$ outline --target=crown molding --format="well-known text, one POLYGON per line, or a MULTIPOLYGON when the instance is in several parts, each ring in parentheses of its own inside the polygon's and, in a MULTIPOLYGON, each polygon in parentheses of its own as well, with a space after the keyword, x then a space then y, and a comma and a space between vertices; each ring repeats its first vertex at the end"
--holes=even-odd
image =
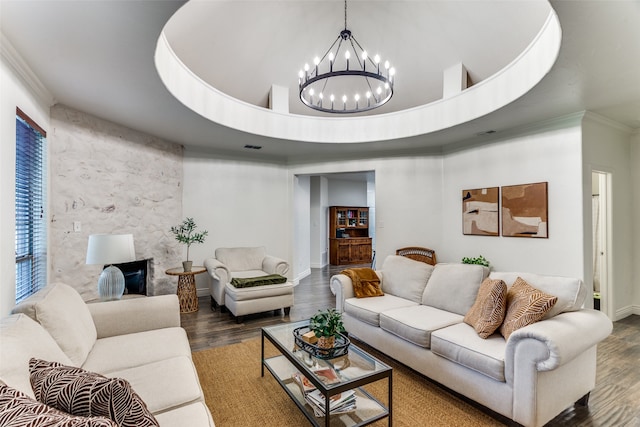
POLYGON ((584 120, 587 121, 599 124, 630 134, 634 133, 634 129, 628 126, 598 114, 591 111, 586 111, 584 116, 584 120))
POLYGON ((3 33, 0 33, 0 54, 3 60, 15 71, 16 75, 20 77, 26 85, 40 101, 50 107, 55 104, 55 98, 51 93, 31 69, 19 53, 13 46, 11 42, 7 39, 3 33))

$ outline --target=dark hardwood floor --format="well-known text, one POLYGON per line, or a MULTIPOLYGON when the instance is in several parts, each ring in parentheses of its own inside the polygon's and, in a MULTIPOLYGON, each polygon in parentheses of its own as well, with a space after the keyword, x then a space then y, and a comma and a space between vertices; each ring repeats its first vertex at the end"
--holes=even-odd
MULTIPOLYGON (((613 333, 598 346, 597 373, 596 387, 591 394, 588 407, 575 406, 566 410, 549 423, 547 427, 565 426, 600 427, 640 427, 640 316, 633 315, 614 323, 613 333)), ((311 275, 303 279, 295 289, 295 302, 289 316, 272 312, 246 316, 243 322, 238 324, 230 313, 210 310, 210 297, 203 297, 199 299, 200 310, 195 313, 181 315, 181 322, 188 335, 193 352, 219 346, 223 346, 260 337, 262 327, 279 323, 307 319, 319 310, 335 306, 335 298, 331 293, 328 285, 330 277, 346 267, 330 266, 321 269, 312 269, 311 275)))

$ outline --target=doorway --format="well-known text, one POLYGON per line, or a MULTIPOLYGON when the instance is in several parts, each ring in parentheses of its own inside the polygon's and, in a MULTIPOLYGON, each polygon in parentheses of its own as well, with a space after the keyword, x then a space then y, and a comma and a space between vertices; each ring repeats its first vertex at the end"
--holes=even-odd
MULTIPOLYGON (((309 204, 309 225, 310 235, 308 239, 310 258, 308 262, 310 268, 321 268, 329 264, 329 206, 369 206, 369 235, 372 239, 372 249, 375 250, 375 172, 371 170, 343 172, 332 172, 304 175, 310 177, 309 204)), ((298 245, 304 245, 308 237, 298 234, 296 238, 298 245)), ((300 218, 300 221, 305 221, 305 218, 300 218)), ((294 215, 300 215, 299 211, 294 215)))
POLYGON ((612 303, 611 280, 611 259, 610 252, 611 244, 610 240, 611 232, 611 226, 610 222, 611 214, 611 199, 610 195, 611 181, 611 173, 593 170, 592 173, 592 245, 593 251, 592 255, 593 269, 593 286, 594 308, 602 311, 611 319, 612 303))

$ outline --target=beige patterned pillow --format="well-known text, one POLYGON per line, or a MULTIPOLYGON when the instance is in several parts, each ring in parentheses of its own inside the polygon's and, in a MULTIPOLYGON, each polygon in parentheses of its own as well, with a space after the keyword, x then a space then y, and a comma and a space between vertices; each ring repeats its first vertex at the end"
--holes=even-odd
POLYGON ((506 340, 516 330, 539 321, 553 307, 557 300, 557 297, 545 293, 533 287, 519 276, 507 293, 507 312, 503 323, 499 330, 506 340))
POLYGON ((472 326, 481 338, 486 339, 496 331, 503 322, 506 313, 507 297, 507 287, 503 280, 494 280, 487 278, 482 283, 480 287, 475 301, 471 308, 464 317, 464 322, 472 326))
POLYGON ((39 401, 71 414, 88 417, 93 416, 102 416, 110 418, 121 427, 157 427, 158 423, 145 404, 135 392, 126 380, 118 378, 109 379, 99 374, 86 371, 80 368, 72 367, 55 362, 49 362, 32 358, 29 364, 30 378, 35 397, 39 401))
POLYGON ((39 426, 56 427, 118 427, 117 424, 108 418, 100 417, 83 417, 71 415, 44 404, 33 399, 29 396, 13 388, 8 386, 0 381, 0 426, 7 427, 39 426))

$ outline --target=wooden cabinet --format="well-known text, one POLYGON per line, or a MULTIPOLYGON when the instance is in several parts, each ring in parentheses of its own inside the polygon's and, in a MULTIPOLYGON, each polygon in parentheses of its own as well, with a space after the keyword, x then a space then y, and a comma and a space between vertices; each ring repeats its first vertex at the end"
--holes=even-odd
POLYGON ((369 207, 342 207, 332 206, 329 211, 329 256, 331 265, 365 264, 371 262, 372 258, 372 240, 369 236, 369 207))

